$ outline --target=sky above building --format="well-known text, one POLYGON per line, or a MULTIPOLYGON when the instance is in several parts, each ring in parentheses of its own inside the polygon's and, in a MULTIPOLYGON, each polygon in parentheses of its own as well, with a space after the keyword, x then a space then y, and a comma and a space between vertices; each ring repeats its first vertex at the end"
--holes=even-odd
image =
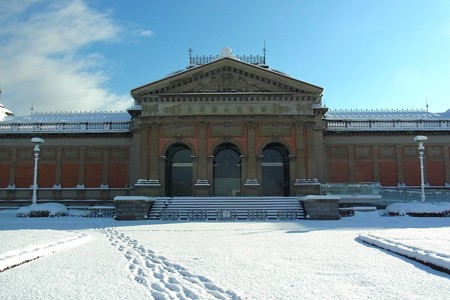
POLYGON ((66 111, 123 110, 133 105, 130 90, 185 68, 189 60, 188 49, 192 47, 193 55, 216 55, 227 45, 236 55, 262 54, 265 43, 268 67, 282 71, 295 78, 324 88, 323 103, 331 109, 426 109, 427 102, 431 112, 443 112, 450 108, 450 1, 442 0, 425 1, 421 0, 342 0, 212 1, 191 1, 57 0, 28 0, 12 1, 0 0, 0 84, 2 92, 0 102, 17 115, 28 115, 32 106, 35 112, 66 111))

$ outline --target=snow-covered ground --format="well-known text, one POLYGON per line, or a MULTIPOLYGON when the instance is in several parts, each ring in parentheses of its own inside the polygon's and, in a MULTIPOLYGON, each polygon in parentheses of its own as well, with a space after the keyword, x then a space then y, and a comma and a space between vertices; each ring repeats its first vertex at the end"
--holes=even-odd
POLYGON ((423 261, 430 258, 434 264, 450 269, 450 218, 381 217, 377 212, 356 212, 355 216, 333 221, 314 221, 310 220, 261 222, 184 222, 118 221, 108 218, 61 217, 57 218, 15 218, 15 212, 0 211, 0 269, 6 269, 0 275, 0 299, 301 299, 450 299, 450 275, 391 252, 396 251, 423 261), (391 250, 387 251, 363 242, 368 241, 391 250), (7 269, 25 260, 29 262, 7 269))

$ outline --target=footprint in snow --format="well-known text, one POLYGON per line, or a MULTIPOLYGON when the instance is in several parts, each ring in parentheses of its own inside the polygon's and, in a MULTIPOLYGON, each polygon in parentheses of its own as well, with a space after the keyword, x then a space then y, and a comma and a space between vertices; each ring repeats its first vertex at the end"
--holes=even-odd
POLYGON ((229 290, 225 290, 215 284, 205 276, 189 273, 186 268, 178 264, 172 262, 165 257, 156 255, 154 251, 148 249, 138 241, 123 233, 114 228, 101 228, 97 231, 104 233, 112 245, 120 251, 129 262, 127 268, 130 273, 133 280, 146 288, 154 299, 241 299, 241 297, 234 292, 229 290))

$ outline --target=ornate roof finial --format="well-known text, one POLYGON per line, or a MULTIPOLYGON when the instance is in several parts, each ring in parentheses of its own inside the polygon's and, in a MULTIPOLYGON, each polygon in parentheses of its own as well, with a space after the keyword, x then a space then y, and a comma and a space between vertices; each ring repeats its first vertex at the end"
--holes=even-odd
POLYGON ((189 65, 192 65, 193 61, 192 63, 192 57, 193 51, 191 46, 191 42, 190 45, 188 52, 189 54, 189 65))
POLYGON ((426 98, 426 110, 428 113, 429 104, 428 106, 428 101, 426 98))
POLYGON ((267 50, 265 44, 265 40, 264 40, 263 55, 263 64, 266 65, 266 56, 267 50))

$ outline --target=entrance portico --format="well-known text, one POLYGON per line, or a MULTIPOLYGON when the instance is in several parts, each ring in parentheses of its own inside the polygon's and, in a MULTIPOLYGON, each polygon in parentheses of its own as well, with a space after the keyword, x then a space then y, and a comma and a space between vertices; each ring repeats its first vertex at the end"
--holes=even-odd
POLYGON ((231 51, 224 51, 216 60, 200 65, 195 65, 157 81, 132 90, 136 106, 128 111, 133 117, 133 135, 135 140, 133 152, 136 156, 131 165, 134 183, 143 178, 154 185, 153 196, 286 196, 295 195, 294 183, 300 179, 323 178, 323 114, 328 110, 321 105, 322 88, 295 79, 281 72, 269 69, 266 65, 245 62, 236 58, 231 51))

